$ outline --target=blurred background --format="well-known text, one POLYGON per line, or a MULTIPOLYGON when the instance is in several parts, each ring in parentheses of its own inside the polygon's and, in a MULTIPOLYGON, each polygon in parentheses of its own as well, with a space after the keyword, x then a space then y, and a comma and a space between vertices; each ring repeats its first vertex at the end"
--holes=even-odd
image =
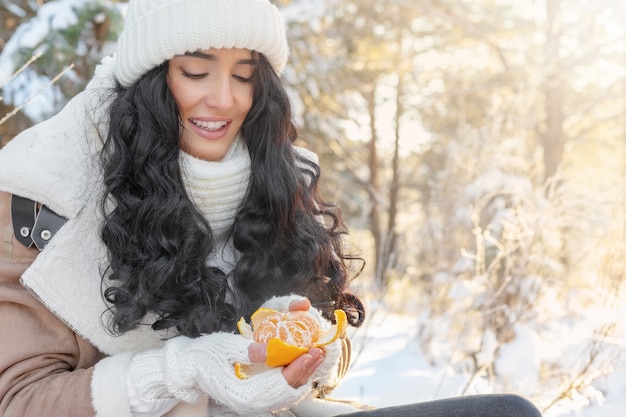
MULTIPOLYGON (((385 323, 397 323, 414 345, 414 353, 428 365, 460 376, 454 394, 513 391, 532 398, 547 415, 563 415, 603 404, 609 395, 626 397, 625 203, 626 199, 626 1, 611 0, 276 0, 288 26, 291 54, 284 78, 291 94, 300 135, 299 144, 320 154, 324 197, 340 205, 351 231, 346 244, 368 261, 362 273, 355 263, 353 289, 365 299, 372 320, 354 335, 360 351, 385 323)), ((74 95, 83 89, 101 58, 115 51, 115 40, 123 24, 126 2, 107 0, 0 0, 0 147, 23 129, 56 113, 74 95)))

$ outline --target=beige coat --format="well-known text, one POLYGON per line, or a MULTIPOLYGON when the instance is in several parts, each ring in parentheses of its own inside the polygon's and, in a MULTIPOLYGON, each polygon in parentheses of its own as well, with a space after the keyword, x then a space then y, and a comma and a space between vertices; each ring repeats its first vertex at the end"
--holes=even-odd
POLYGON ((89 417, 94 415, 91 398, 91 384, 92 366, 104 356, 95 348, 73 332, 43 306, 20 283, 20 276, 39 253, 35 247, 26 248, 14 238, 10 208, 11 195, 0 191, 0 327, 6 334, 0 341, 0 415, 7 417, 38 417, 42 416, 89 417))

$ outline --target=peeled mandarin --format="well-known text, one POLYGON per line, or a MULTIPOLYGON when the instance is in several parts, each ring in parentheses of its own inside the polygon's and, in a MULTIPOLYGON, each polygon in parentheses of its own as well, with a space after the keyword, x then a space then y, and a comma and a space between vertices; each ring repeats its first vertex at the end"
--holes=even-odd
POLYGON ((262 343, 268 343, 271 338, 278 338, 287 343, 293 345, 300 347, 310 347, 320 338, 320 329, 319 322, 306 311, 294 311, 292 312, 277 312, 271 315, 268 315, 258 322, 253 323, 254 335, 255 341, 262 343))
MULTIPOLYGON (((322 331, 319 323, 316 318, 307 311, 297 311, 281 312, 266 308, 260 308, 253 313, 250 318, 251 324, 247 323, 244 318, 240 319, 237 325, 239 331, 244 337, 252 339, 260 343, 267 343, 267 352, 266 365, 273 367, 287 365, 313 347, 322 347, 331 343, 344 335, 347 327, 347 316, 343 310, 334 310, 335 324, 326 331, 322 331)), ((240 363, 235 363, 235 374, 242 379, 248 378, 240 363)))

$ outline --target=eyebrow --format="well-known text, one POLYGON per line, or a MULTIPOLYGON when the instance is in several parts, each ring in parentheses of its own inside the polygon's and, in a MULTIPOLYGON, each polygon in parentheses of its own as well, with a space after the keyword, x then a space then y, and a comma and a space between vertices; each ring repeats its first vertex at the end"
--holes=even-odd
MULTIPOLYGON (((195 51, 193 52, 187 52, 183 55, 185 56, 189 56, 203 59, 211 61, 217 61, 217 57, 216 56, 212 54, 208 54, 200 51, 195 51)), ((236 62, 237 65, 256 65, 256 61, 253 59, 242 59, 236 62)))

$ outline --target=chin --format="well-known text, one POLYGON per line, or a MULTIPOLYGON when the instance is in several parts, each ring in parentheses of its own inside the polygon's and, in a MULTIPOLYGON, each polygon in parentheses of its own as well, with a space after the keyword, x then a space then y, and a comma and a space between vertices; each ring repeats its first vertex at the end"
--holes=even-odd
POLYGON ((224 158, 228 150, 229 149, 209 149, 197 148, 199 147, 193 148, 183 147, 182 150, 195 158, 207 161, 218 161, 224 158))

